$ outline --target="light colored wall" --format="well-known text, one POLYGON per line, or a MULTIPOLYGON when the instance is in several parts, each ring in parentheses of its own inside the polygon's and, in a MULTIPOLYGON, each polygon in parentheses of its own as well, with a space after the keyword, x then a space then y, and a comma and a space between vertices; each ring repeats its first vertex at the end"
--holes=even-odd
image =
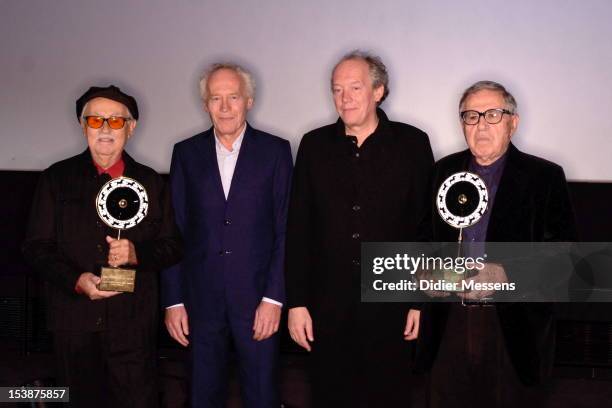
POLYGON ((429 133, 436 158, 464 148, 455 106, 463 89, 478 79, 492 79, 504 83, 517 97, 522 121, 515 140, 519 148, 562 164, 571 180, 612 181, 612 42, 612 1, 519 0, 502 2, 469 0, 465 1, 358 0, 180 1, 0 0, 0 169, 43 169, 53 162, 80 152, 85 146, 74 112, 74 102, 90 85, 115 83, 138 97, 142 118, 128 151, 139 160, 163 172, 168 170, 173 144, 210 126, 196 94, 199 73, 208 63, 221 59, 237 60, 252 68, 259 83, 256 106, 250 117, 251 124, 289 139, 296 152, 302 133, 336 119, 328 87, 329 71, 338 57, 352 48, 363 48, 381 54, 391 73, 391 96, 383 105, 391 119, 412 123, 429 133))

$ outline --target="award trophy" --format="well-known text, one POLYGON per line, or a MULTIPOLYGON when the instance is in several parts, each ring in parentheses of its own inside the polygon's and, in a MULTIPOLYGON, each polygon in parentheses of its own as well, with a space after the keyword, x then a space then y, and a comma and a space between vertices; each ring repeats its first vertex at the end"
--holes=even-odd
POLYGON ((484 182, 478 175, 468 172, 460 172, 452 175, 445 180, 439 188, 436 203, 439 214, 444 221, 451 226, 459 229, 458 243, 462 243, 462 232, 463 228, 476 224, 482 217, 486 211, 488 206, 488 191, 484 182))
MULTIPOLYGON (((463 237, 462 232, 464 228, 471 226, 478 223, 487 210, 488 204, 488 190, 483 180, 477 175, 473 173, 464 171, 453 174, 444 181, 439 188, 436 200, 436 204, 439 215, 446 223, 455 228, 459 229, 456 257, 463 256, 463 250, 462 245, 463 237)), ((466 273, 459 273, 452 269, 433 270, 433 275, 438 279, 453 283, 459 283, 465 278, 472 276, 468 270, 466 273)))
MULTIPOLYGON (((148 196, 144 187, 138 181, 125 177, 119 177, 109 180, 100 190, 96 199, 96 209, 101 220, 110 227, 118 230, 117 240, 121 238, 121 231, 134 227, 146 217, 148 209, 148 196)), ((98 290, 105 291, 134 292, 136 270, 107 266, 102 266, 100 272, 101 279, 98 290)))

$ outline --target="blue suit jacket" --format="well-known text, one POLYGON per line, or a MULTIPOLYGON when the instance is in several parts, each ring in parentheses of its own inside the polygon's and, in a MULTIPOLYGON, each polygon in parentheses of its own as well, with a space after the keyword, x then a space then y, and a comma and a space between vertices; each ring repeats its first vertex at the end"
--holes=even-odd
POLYGON ((264 296, 285 303, 284 260, 287 210, 292 168, 291 148, 288 141, 254 129, 247 125, 227 200, 224 195, 217 163, 214 133, 211 129, 176 144, 173 151, 170 178, 176 221, 182 233, 185 245, 183 262, 162 272, 162 302, 164 306, 185 302, 191 322, 206 321, 228 315, 252 319, 254 311, 264 296))

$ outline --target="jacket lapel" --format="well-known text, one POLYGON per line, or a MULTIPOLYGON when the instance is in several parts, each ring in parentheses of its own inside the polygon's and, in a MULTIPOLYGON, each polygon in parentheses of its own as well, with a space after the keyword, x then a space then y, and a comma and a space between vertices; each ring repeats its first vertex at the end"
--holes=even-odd
POLYGON ((215 192, 215 195, 225 201, 225 196, 223 190, 216 152, 215 138, 212 126, 210 129, 200 135, 197 140, 196 145, 202 158, 199 166, 202 170, 203 174, 203 180, 207 180, 213 188, 215 192))
POLYGON ((487 232, 487 241, 498 241, 501 236, 505 237, 505 241, 512 240, 508 238, 515 236, 512 232, 513 225, 516 225, 516 220, 520 219, 522 210, 526 204, 523 202, 526 196, 525 190, 529 185, 528 175, 520 168, 520 152, 510 143, 507 160, 493 204, 492 211, 487 232))
POLYGON ((244 180, 244 175, 254 170, 253 165, 256 155, 254 152, 256 149, 254 137, 256 138, 255 132, 251 126, 247 123, 243 140, 240 149, 236 165, 231 182, 227 199, 228 203, 236 194, 236 191, 238 191, 244 180))

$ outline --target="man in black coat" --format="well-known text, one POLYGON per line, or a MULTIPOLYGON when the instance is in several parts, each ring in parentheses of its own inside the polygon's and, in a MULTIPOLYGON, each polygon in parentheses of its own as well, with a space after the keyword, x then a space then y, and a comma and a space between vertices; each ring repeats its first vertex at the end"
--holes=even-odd
POLYGON ((113 86, 103 88, 91 87, 77 102, 77 115, 89 148, 79 155, 54 164, 42 173, 34 198, 23 251, 26 259, 46 285, 48 326, 54 333, 54 342, 57 359, 57 386, 70 386, 71 407, 153 407, 158 405, 155 368, 158 306, 158 274, 161 269, 180 261, 182 247, 174 221, 169 192, 160 176, 152 169, 136 162, 122 149, 133 134, 138 116, 136 100, 113 86), (99 219, 96 208, 96 197, 101 187, 110 179, 119 176, 132 178, 144 186, 148 195, 148 215, 136 226, 121 232, 121 239, 117 239, 117 230, 111 229, 99 219), (99 290, 99 267, 106 264, 114 267, 123 265, 136 270, 134 293, 99 290))
MULTIPOLYGON (((465 302, 433 306, 432 316, 424 316, 423 328, 428 334, 419 339, 419 348, 425 360, 434 358, 439 347, 432 374, 432 407, 511 407, 542 402, 546 397, 545 389, 541 386, 552 366, 554 339, 551 303, 482 303, 481 299, 495 295, 490 291, 472 291, 462 294, 465 302)), ((469 149, 443 158, 434 165, 433 188, 435 192, 445 179, 455 173, 467 170, 477 174, 484 180, 489 192, 489 209, 480 222, 463 230, 463 242, 530 242, 573 241, 577 238, 575 224, 563 169, 554 163, 520 152, 510 141, 517 128, 519 120, 515 98, 501 85, 490 81, 482 81, 474 84, 464 92, 459 105, 461 123, 469 149)), ((458 230, 447 225, 437 214, 434 194, 432 210, 433 241, 452 242, 458 240, 458 230)), ((482 275, 487 282, 512 282, 511 271, 506 271, 503 264, 487 263, 484 271, 472 279, 479 280, 482 275)))
POLYGON ((302 138, 297 156, 290 203, 287 242, 287 300, 289 309, 288 324, 291 336, 299 345, 312 352, 312 374, 313 406, 380 407, 405 405, 410 384, 409 376, 412 344, 404 342, 418 337, 420 311, 403 304, 365 304, 360 302, 360 257, 361 241, 416 241, 417 225, 426 212, 428 180, 433 158, 427 134, 407 124, 390 121, 379 106, 388 94, 388 78, 386 68, 379 58, 365 53, 354 52, 341 59, 332 72, 331 87, 336 108, 340 117, 336 123, 311 131, 302 138))

